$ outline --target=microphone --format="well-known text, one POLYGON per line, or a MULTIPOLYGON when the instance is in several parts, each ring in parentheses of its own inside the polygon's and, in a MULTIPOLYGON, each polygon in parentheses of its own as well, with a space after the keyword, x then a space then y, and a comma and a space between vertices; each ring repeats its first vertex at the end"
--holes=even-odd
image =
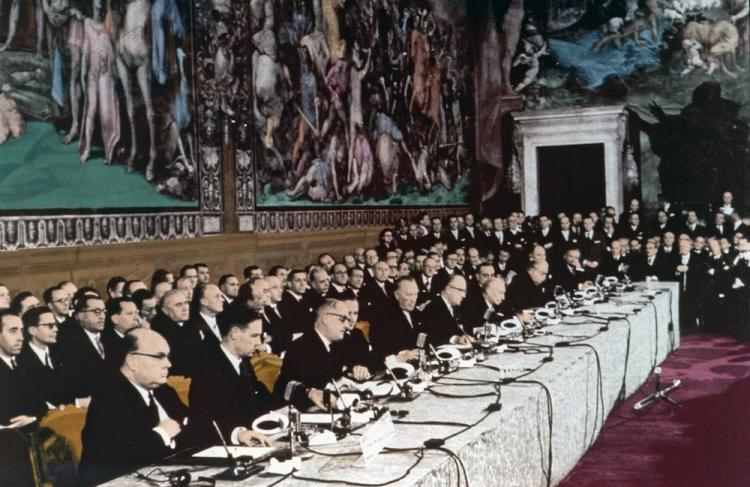
POLYGON ((243 480, 262 471, 263 467, 259 465, 254 465, 254 457, 245 457, 235 458, 231 453, 216 421, 211 422, 226 452, 229 463, 229 467, 225 470, 217 474, 214 478, 218 480, 243 480))
POLYGON ((420 332, 417 337, 416 343, 416 347, 420 349, 420 350, 424 350, 427 342, 427 334, 423 332, 420 332))
POLYGON ((405 399, 410 400, 414 398, 412 392, 412 388, 406 382, 402 385, 391 368, 388 364, 384 362, 387 371, 392 378, 400 392, 402 398, 405 399))
POLYGON ((306 387, 302 383, 298 381, 292 380, 287 383, 284 393, 284 400, 287 402, 291 402, 293 397, 298 389, 306 387))

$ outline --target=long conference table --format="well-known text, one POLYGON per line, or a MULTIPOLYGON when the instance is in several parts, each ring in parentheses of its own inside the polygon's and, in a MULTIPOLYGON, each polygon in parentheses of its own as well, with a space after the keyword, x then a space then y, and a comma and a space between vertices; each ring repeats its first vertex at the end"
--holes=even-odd
MULTIPOLYGON (((361 485, 388 485, 447 486, 456 484, 459 467, 443 450, 396 451, 418 447, 431 438, 448 438, 443 446, 459 456, 472 486, 553 486, 566 476, 595 441, 609 413, 617 402, 629 396, 643 384, 654 368, 679 346, 679 292, 677 283, 639 283, 636 291, 619 294, 609 302, 584 307, 589 313, 564 318, 563 323, 543 328, 548 334, 531 338, 518 347, 526 350, 490 355, 486 361, 473 368, 462 368, 438 379, 431 388, 412 401, 387 403, 391 410, 409 411, 401 420, 395 419, 395 434, 387 445, 394 449, 384 451, 364 467, 358 461, 360 436, 351 434, 336 444, 316 447, 315 452, 293 475, 279 482, 281 477, 263 474, 238 482, 217 481, 216 485, 271 486, 304 486, 340 484, 344 481, 361 485), (487 413, 486 408, 497 400, 497 388, 491 383, 505 378, 507 383, 499 387, 501 410, 487 413)), ((154 485, 131 474, 108 482, 109 487, 131 487, 137 485, 154 485)), ((192 477, 213 475, 224 469, 192 466, 192 477)), ((140 473, 150 472, 154 467, 144 467, 140 473)), ((177 468, 164 466, 165 471, 177 468)))

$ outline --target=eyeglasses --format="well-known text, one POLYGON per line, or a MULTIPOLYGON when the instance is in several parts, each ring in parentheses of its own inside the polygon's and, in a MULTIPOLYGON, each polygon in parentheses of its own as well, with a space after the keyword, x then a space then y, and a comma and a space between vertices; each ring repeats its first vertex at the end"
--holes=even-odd
POLYGON ((97 316, 100 316, 108 314, 106 309, 84 309, 81 311, 86 312, 90 312, 97 316))
POLYGON ((159 360, 169 359, 170 355, 166 353, 161 352, 156 354, 152 354, 140 352, 131 352, 128 354, 134 355, 138 355, 145 356, 159 360))
POLYGON ((467 292, 466 289, 460 288, 451 285, 447 286, 461 293, 465 293, 467 292))
POLYGON ((348 316, 330 312, 329 311, 328 315, 331 315, 337 317, 342 324, 349 322, 351 322, 351 320, 348 316))
POLYGON ((49 327, 50 329, 59 327, 57 322, 51 322, 49 323, 39 323, 38 326, 42 326, 49 327))

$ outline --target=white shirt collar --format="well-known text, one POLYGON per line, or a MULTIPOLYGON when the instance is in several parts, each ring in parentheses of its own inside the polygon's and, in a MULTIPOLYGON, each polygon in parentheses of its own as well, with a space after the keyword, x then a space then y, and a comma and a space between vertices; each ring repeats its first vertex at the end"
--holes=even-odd
POLYGON ((453 308, 450 304, 441 293, 441 298, 445 304, 449 311, 449 312, 453 318, 454 315, 454 311, 453 308))
POLYGON ((239 376, 240 374, 240 366, 242 362, 242 359, 235 356, 226 349, 226 348, 223 342, 220 346, 221 349, 239 376))
POLYGON ((42 348, 30 341, 29 342, 30 348, 35 354, 39 359, 42 364, 46 365, 46 361, 45 359, 49 352, 49 347, 42 348))
MULTIPOLYGON (((142 398, 146 406, 148 406, 150 402, 150 397, 153 391, 147 389, 133 382, 129 379, 127 379, 133 386, 142 398)), ((162 422, 169 418, 168 414, 166 412, 154 394, 154 401, 157 407, 159 417, 159 421, 162 422)))
POLYGON ((299 294, 292 290, 288 290, 288 291, 295 299, 295 300, 299 302, 300 301, 303 299, 303 296, 299 294))
MULTIPOLYGON (((90 341, 92 345, 97 352, 98 354, 99 350, 99 345, 98 347, 97 342, 101 343, 101 336, 100 332, 96 332, 96 333, 90 331, 82 327, 86 335, 90 341)), ((102 343, 102 347, 103 349, 103 345, 102 343)))
POLYGON ((328 353, 329 351, 330 353, 331 342, 316 329, 315 330, 315 331, 320 338, 326 349, 328 353))
POLYGON ((336 283, 332 282, 331 281, 331 285, 340 293, 342 293, 347 289, 343 286, 341 286, 336 283))
POLYGON ((230 304, 232 303, 234 299, 228 296, 223 292, 221 293, 224 299, 230 304))
POLYGON ((15 359, 15 356, 7 357, 4 355, 0 355, 0 359, 2 359, 12 371, 14 368, 11 362, 11 360, 15 359))

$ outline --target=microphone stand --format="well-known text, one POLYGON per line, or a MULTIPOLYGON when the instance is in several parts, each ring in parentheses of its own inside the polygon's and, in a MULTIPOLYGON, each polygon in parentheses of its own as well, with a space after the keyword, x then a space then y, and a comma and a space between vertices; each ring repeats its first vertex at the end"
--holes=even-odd
POLYGON ((662 388, 660 378, 662 371, 661 367, 654 367, 655 381, 655 392, 649 395, 635 404, 633 409, 640 410, 654 403, 659 400, 665 401, 674 406, 680 407, 684 406, 680 402, 670 397, 669 394, 671 391, 680 387, 682 383, 680 379, 674 379, 671 385, 662 388))
POLYGON ((399 380, 389 365, 385 363, 386 370, 392 378, 400 392, 400 397, 404 400, 410 401, 414 399, 413 390, 411 386, 407 383, 401 384, 399 380))
POLYGON ((225 470, 215 475, 214 478, 218 480, 227 480, 236 481, 246 479, 262 471, 263 467, 259 465, 254 465, 254 458, 250 457, 249 460, 240 461, 241 459, 236 458, 232 455, 222 434, 216 422, 211 421, 223 446, 229 462, 229 467, 225 470))

